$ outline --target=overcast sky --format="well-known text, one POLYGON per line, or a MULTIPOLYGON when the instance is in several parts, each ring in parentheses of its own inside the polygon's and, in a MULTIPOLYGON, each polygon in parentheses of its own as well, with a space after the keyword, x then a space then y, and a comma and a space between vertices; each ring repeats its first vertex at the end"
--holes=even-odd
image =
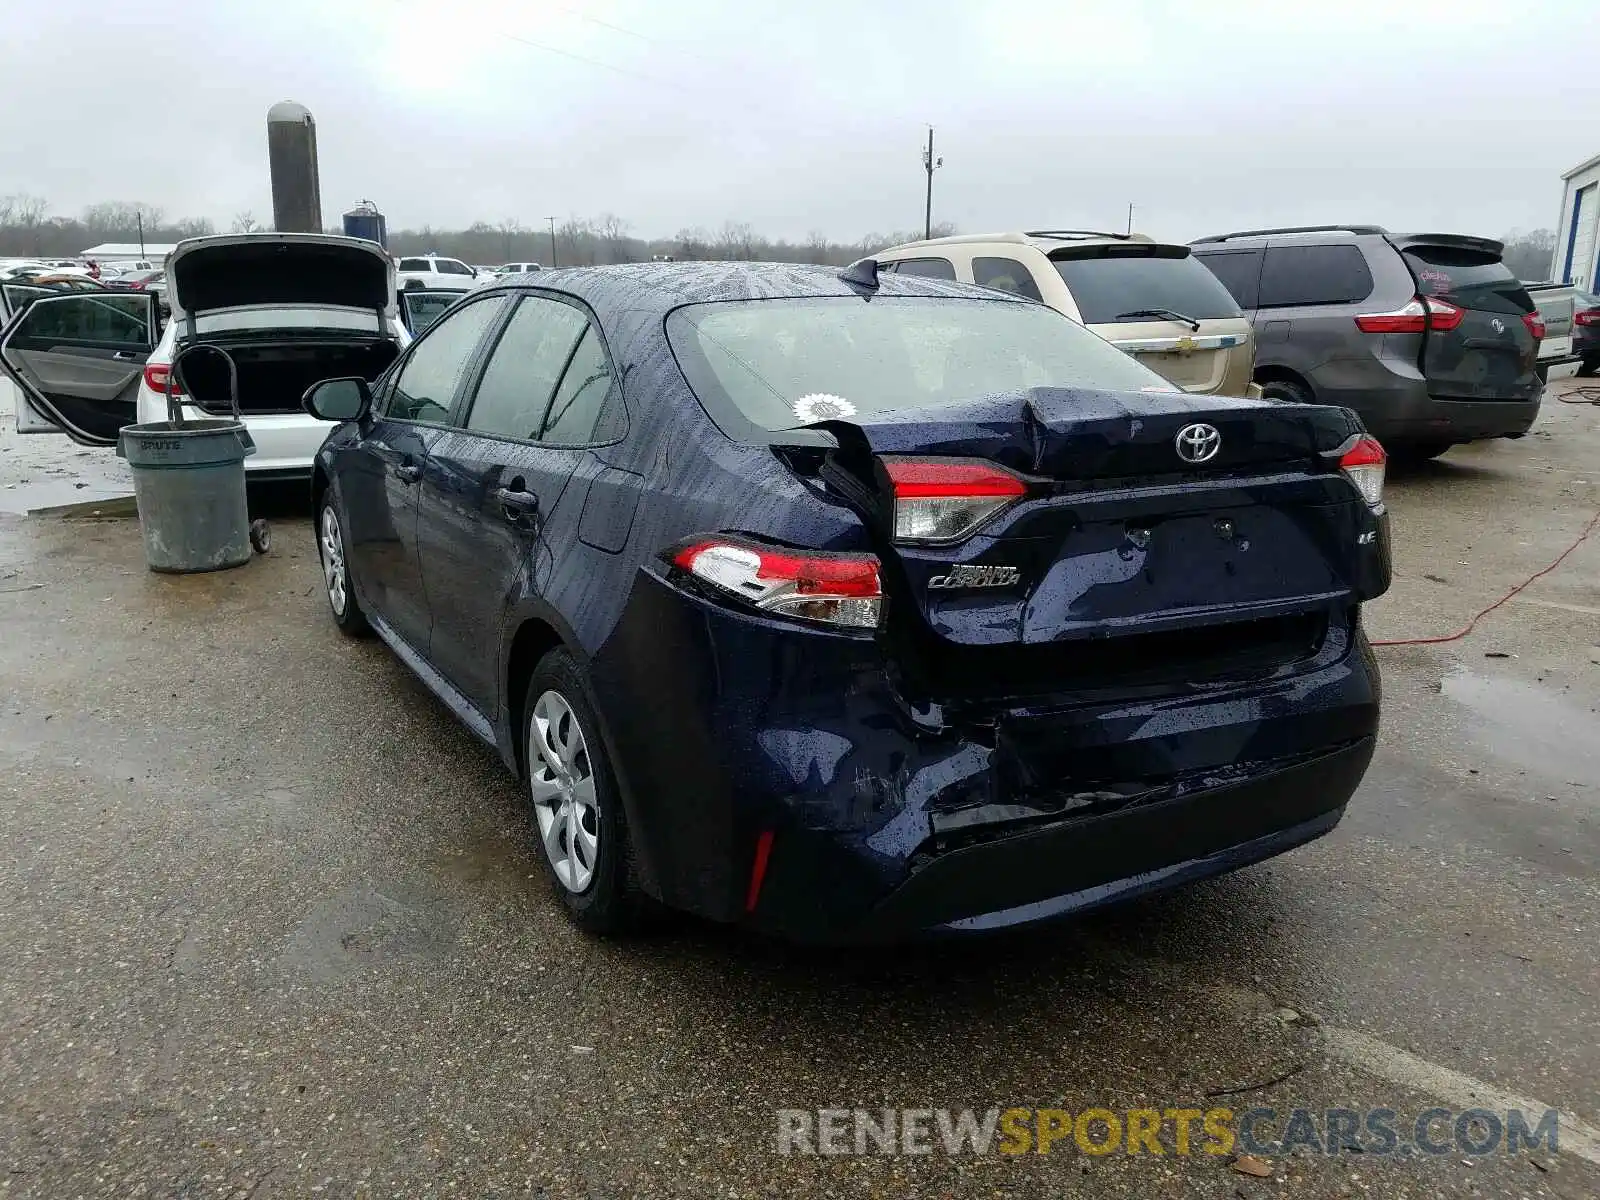
POLYGON ((563 0, 0 0, 0 191, 42 194, 59 214, 102 200, 140 200, 226 227, 241 209, 271 222, 264 114, 275 100, 299 100, 316 116, 326 220, 363 198, 374 199, 396 228, 615 212, 649 236, 740 219, 773 236, 820 230, 839 240, 922 224, 921 141, 932 122, 945 163, 935 178, 934 215, 965 230, 1121 226, 1131 200, 1138 229, 1175 240, 1247 226, 1351 221, 1482 234, 1555 224, 1561 172, 1600 151, 1600 22, 1592 0, 1319 2, 1005 0, 563 0))

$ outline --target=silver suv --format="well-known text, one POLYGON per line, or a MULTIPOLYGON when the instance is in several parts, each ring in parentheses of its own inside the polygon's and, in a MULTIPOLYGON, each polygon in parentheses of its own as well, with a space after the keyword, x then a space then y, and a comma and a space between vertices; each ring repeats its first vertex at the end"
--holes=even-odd
POLYGON ((1523 436, 1538 415, 1542 386, 1536 358, 1545 329, 1529 293, 1502 261, 1502 242, 1452 234, 1394 234, 1376 226, 1320 226, 1259 230, 1205 238, 1191 244, 1195 256, 1220 279, 1251 318, 1257 333, 1255 378, 1268 396, 1349 407, 1390 450, 1411 458, 1434 457, 1455 444, 1486 438, 1523 436))

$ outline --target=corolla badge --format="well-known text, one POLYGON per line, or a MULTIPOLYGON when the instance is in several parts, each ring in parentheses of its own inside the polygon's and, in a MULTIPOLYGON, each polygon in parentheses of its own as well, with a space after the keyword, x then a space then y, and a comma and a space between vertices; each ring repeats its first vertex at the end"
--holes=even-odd
POLYGON ((934 589, 979 588, 990 588, 1012 586, 1021 581, 1020 569, 1011 566, 976 564, 959 564, 951 567, 948 573, 930 578, 928 586, 934 589))
POLYGON ((1500 318, 1496 317, 1491 320, 1491 326, 1496 334, 1503 334, 1506 328, 1505 324, 1500 318))
POLYGON ((1195 422, 1180 429, 1173 440, 1179 458, 1190 464, 1201 464, 1215 457, 1220 450, 1221 442, 1220 432, 1213 425, 1195 422))

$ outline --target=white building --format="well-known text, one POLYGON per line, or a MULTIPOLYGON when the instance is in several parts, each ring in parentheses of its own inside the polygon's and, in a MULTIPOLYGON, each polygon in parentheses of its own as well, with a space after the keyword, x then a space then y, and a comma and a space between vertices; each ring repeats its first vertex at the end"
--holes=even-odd
POLYGON ((1556 244, 1549 278, 1554 281, 1571 283, 1591 292, 1597 290, 1597 258, 1600 254, 1600 154, 1563 174, 1564 188, 1559 219, 1556 226, 1556 244))
POLYGON ((140 243, 103 243, 83 251, 77 256, 81 259, 90 259, 103 263, 112 263, 145 260, 159 266, 164 258, 175 249, 175 244, 155 243, 145 243, 141 249, 140 243))

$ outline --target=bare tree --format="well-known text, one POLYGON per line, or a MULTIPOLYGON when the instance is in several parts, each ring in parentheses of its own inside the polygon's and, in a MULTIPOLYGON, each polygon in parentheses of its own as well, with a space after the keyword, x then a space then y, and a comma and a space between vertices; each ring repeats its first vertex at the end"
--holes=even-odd
POLYGON ((12 220, 19 226, 25 229, 33 229, 42 224, 49 207, 48 202, 43 198, 26 194, 19 194, 9 198, 13 205, 12 220))
MULTIPOLYGON (((178 236, 178 240, 182 240, 213 235, 216 231, 214 223, 206 218, 184 218, 173 223, 170 227, 178 236)), ((152 227, 146 226, 147 234, 152 227)))
POLYGON ((596 261, 596 237, 593 223, 587 219, 572 217, 559 226, 558 233, 561 250, 561 260, 564 265, 593 265, 596 261))
POLYGON ((259 222, 249 210, 245 210, 234 215, 232 227, 232 232, 246 234, 255 232, 261 229, 259 222))
POLYGON ((753 260, 756 240, 752 225, 745 223, 728 220, 716 236, 715 248, 719 257, 725 260, 748 261, 753 260))
POLYGON ((709 238, 705 231, 698 227, 686 227, 679 230, 672 240, 676 247, 672 252, 678 259, 686 261, 700 261, 710 257, 711 251, 709 238))
POLYGON ((525 230, 520 220, 513 217, 509 217, 501 220, 496 227, 502 238, 502 262, 510 262, 513 256, 513 248, 517 240, 524 234, 525 230))
POLYGON ((1505 247, 1502 258, 1505 264, 1520 280, 1537 281, 1551 277, 1557 238, 1553 230, 1541 228, 1528 231, 1513 230, 1502 238, 1505 247))
POLYGON ((813 230, 807 236, 805 248, 808 260, 813 263, 822 264, 828 263, 829 259, 830 244, 825 234, 820 231, 813 230))
POLYGON ((595 228, 595 233, 604 249, 607 262, 616 263, 626 261, 630 225, 614 213, 603 213, 595 228))

